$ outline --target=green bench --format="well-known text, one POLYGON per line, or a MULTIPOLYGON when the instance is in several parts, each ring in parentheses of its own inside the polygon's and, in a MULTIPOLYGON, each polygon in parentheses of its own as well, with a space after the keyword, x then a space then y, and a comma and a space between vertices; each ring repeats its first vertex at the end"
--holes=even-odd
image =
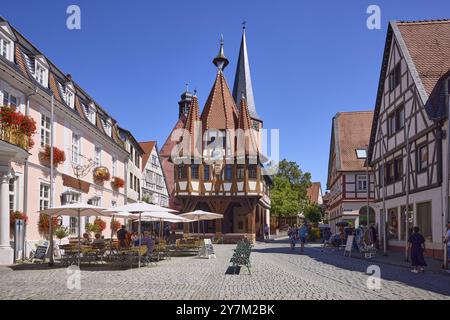
POLYGON ((250 257, 252 246, 250 242, 246 240, 242 240, 237 243, 237 246, 231 259, 230 258, 230 262, 235 269, 234 269, 236 274, 236 267, 239 266, 246 266, 251 276, 250 266, 251 267, 250 257))

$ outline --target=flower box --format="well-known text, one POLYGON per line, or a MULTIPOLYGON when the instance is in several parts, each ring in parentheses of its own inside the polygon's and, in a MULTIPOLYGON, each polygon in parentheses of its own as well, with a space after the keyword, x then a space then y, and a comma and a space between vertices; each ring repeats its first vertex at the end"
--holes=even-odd
MULTIPOLYGON (((53 147, 53 163, 55 167, 65 162, 66 159, 64 151, 56 147, 53 147)), ((50 166, 51 152, 51 147, 48 145, 46 145, 44 151, 39 152, 39 157, 40 159, 45 165, 50 166)))
POLYGON ((36 123, 32 117, 24 115, 17 111, 15 107, 4 106, 0 108, 0 139, 12 144, 16 145, 26 150, 30 150, 33 146, 34 142, 31 138, 36 132, 36 123))

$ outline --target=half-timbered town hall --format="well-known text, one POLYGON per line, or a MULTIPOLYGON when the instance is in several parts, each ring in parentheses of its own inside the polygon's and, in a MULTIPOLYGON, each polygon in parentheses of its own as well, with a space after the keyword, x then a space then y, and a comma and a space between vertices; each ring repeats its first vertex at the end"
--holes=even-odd
MULTIPOLYGON (((263 167, 258 151, 260 144, 259 133, 263 126, 263 122, 256 111, 250 74, 245 33, 244 27, 232 95, 224 75, 224 70, 229 63, 225 55, 222 41, 218 56, 212 61, 216 67, 216 77, 208 98, 201 113, 197 97, 187 92, 183 95, 180 103, 179 119, 173 130, 184 128, 189 134, 188 150, 182 150, 180 156, 184 159, 183 163, 176 163, 169 157, 176 146, 173 137, 169 137, 162 149, 165 170, 173 170, 173 174, 166 174, 172 178, 173 185, 171 202, 183 213, 198 209, 223 214, 225 219, 204 222, 204 226, 200 231, 222 237, 225 242, 233 242, 244 237, 254 239, 263 237, 265 223, 270 223, 270 205, 269 192, 270 178, 263 174, 263 167), (236 143, 238 136, 229 136, 228 132, 246 132, 243 145, 236 143), (219 137, 221 142, 217 144, 219 137)), ((198 225, 194 224, 195 232, 198 225)))

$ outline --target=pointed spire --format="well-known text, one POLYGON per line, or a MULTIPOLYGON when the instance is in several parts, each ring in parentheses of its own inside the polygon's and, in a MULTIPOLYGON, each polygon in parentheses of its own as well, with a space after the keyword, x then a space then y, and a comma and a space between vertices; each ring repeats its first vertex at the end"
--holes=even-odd
POLYGON ((224 43, 223 39, 223 35, 221 35, 221 39, 219 52, 217 57, 214 58, 213 63, 218 69, 219 71, 223 71, 229 63, 228 59, 225 57, 223 47, 224 43))
POLYGON ((243 27, 242 38, 240 48, 238 61, 236 71, 235 79, 233 89, 233 97, 235 101, 237 106, 240 106, 241 94, 243 93, 246 99, 246 100, 251 118, 256 120, 261 121, 261 120, 256 111, 253 93, 249 62, 247 49, 246 38, 246 23, 244 20, 243 27))
POLYGON ((246 100, 245 95, 243 94, 240 101, 240 111, 238 121, 238 129, 242 129, 245 132, 247 132, 249 141, 248 140, 245 146, 245 150, 246 154, 256 155, 257 146, 256 139, 254 131, 246 100))

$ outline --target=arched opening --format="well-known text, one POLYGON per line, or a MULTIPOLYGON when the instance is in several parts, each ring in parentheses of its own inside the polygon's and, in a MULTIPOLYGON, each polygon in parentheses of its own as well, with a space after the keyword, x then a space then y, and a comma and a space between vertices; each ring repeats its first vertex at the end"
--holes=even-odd
POLYGON ((375 216, 375 211, 372 207, 368 206, 364 206, 360 208, 359 213, 359 224, 362 225, 367 225, 367 217, 369 214, 369 226, 370 224, 374 224, 376 223, 375 216), (368 210, 368 215, 367 213, 368 210))

